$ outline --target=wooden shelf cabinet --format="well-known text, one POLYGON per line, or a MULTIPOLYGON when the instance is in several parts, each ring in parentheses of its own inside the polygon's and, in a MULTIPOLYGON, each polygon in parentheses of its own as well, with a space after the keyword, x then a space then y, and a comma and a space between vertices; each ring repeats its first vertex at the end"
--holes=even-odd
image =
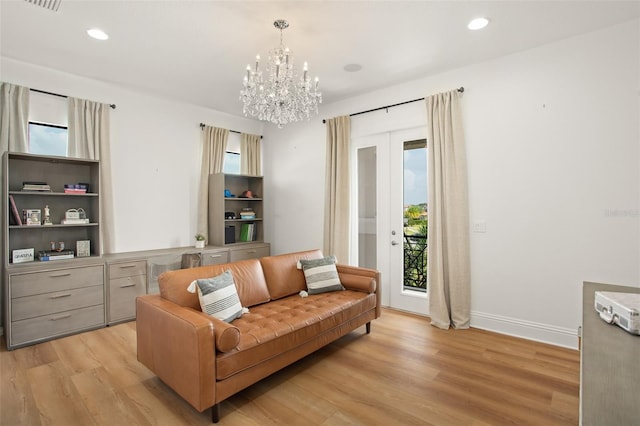
POLYGON ((91 255, 100 256, 100 232, 99 161, 6 152, 3 159, 3 168, 5 172, 4 185, 3 227, 6 231, 4 244, 5 250, 5 263, 12 263, 13 250, 28 248, 33 248, 35 259, 38 252, 52 249, 49 242, 63 242, 66 250, 76 250, 76 242, 80 240, 90 240, 91 255), (9 196, 13 197, 19 216, 26 209, 39 209, 43 221, 45 205, 49 207, 52 225, 47 226, 41 225, 37 226, 18 225, 9 203, 9 196), (68 209, 82 209, 91 223, 67 225, 61 224, 68 209), (46 182, 51 188, 51 192, 22 191, 23 181, 37 181, 46 182), (89 186, 86 194, 64 194, 64 185, 83 183, 89 186))
POLYGON ((90 329, 102 327, 106 324, 105 306, 106 302, 104 263, 101 259, 100 196, 100 161, 22 153, 4 152, 2 159, 2 233, 1 258, 3 289, 2 293, 4 312, 2 325, 7 343, 7 347, 11 349, 90 329), (38 261, 38 252, 51 250, 51 242, 64 243, 65 251, 73 251, 77 257, 76 243, 81 240, 90 242, 90 256, 50 261, 38 261), (20 225, 18 221, 23 219, 22 210, 40 209, 42 222, 45 218, 45 206, 49 209, 51 225, 20 225), (85 224, 62 224, 68 209, 82 209, 90 222, 85 224), (34 261, 13 264, 13 251, 21 249, 33 249, 34 261), (46 182, 51 191, 23 191, 23 182, 46 182), (86 184, 87 193, 65 193, 65 184, 86 184), (9 200, 14 202, 16 215, 9 200))
POLYGON ((264 242, 263 191, 263 177, 219 173, 210 175, 209 180, 209 244, 219 246, 264 242), (254 224, 254 239, 250 241, 241 241, 241 229, 244 224, 254 224), (255 214, 255 219, 240 219, 240 213, 243 208, 250 208, 255 214), (252 192, 254 198, 246 198, 242 197, 243 192, 248 190, 252 192), (227 213, 233 213, 235 219, 227 219, 227 213), (229 191, 234 197, 225 197, 225 190, 229 191))

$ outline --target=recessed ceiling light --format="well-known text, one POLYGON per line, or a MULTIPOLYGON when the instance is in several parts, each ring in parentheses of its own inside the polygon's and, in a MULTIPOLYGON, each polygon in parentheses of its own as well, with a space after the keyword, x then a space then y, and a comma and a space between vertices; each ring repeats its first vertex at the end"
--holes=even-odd
POLYGON ((348 72, 356 72, 361 70, 362 69, 362 65, 358 64, 348 64, 344 66, 343 69, 348 72))
POLYGON ((99 29, 95 28, 87 30, 88 35, 92 37, 93 38, 100 40, 106 40, 110 37, 105 32, 99 29))
POLYGON ((469 30, 477 30, 485 28, 488 24, 489 23, 489 19, 483 17, 479 17, 472 20, 471 20, 467 26, 469 30))

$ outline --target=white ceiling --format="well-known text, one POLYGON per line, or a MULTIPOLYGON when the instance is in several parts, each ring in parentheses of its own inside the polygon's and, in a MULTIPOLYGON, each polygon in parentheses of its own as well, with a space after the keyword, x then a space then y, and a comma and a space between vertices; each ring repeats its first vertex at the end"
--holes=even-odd
POLYGON ((246 65, 259 53, 265 59, 269 50, 279 44, 279 32, 272 25, 276 18, 286 18, 292 26, 284 32, 284 43, 292 50, 298 67, 308 60, 311 76, 319 75, 325 104, 378 88, 515 52, 637 18, 640 14, 640 2, 636 1, 320 1, 166 1, 62 0, 58 12, 53 12, 20 0, 0 0, 0 55, 197 104, 236 115, 242 114, 239 92, 246 65), (492 23, 484 30, 472 32, 465 27, 470 18, 488 16, 492 23), (110 34, 110 40, 102 42, 89 38, 85 30, 97 26, 110 34), (363 70, 353 73, 344 71, 343 66, 352 63, 362 64, 363 70))

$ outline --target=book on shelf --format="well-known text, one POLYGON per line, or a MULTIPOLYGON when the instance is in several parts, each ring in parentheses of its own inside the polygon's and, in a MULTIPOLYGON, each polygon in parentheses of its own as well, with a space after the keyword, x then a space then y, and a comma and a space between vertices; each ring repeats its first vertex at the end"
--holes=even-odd
POLYGON ((40 251, 38 254, 38 259, 41 261, 51 261, 69 259, 73 259, 75 256, 73 250, 65 250, 61 251, 40 251))
POLYGON ((12 195, 9 195, 10 209, 11 207, 12 216, 14 219, 16 225, 23 225, 22 220, 17 208, 15 201, 12 195))
POLYGON ((23 181, 23 184, 22 191, 42 191, 49 192, 51 191, 51 187, 46 182, 38 181, 23 181))
POLYGON ((240 236, 240 242, 250 242, 256 240, 257 228, 255 223, 245 223, 241 225, 240 236))
POLYGON ((89 219, 87 218, 80 218, 76 219, 63 219, 61 222, 61 224, 67 225, 80 224, 86 224, 90 223, 89 219))

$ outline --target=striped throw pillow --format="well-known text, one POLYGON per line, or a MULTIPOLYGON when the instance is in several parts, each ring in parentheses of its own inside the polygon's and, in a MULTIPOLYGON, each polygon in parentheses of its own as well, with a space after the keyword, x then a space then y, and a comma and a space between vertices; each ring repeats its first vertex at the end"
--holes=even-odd
POLYGON ((336 256, 329 256, 319 259, 299 259, 304 273, 307 286, 307 290, 309 294, 317 294, 326 292, 344 290, 339 278, 336 267, 336 256))
POLYGON ((218 276, 206 279, 199 279, 192 282, 187 289, 189 291, 193 293, 197 291, 202 311, 225 322, 230 322, 242 315, 242 307, 237 292, 236 286, 231 271, 228 270, 218 276))

